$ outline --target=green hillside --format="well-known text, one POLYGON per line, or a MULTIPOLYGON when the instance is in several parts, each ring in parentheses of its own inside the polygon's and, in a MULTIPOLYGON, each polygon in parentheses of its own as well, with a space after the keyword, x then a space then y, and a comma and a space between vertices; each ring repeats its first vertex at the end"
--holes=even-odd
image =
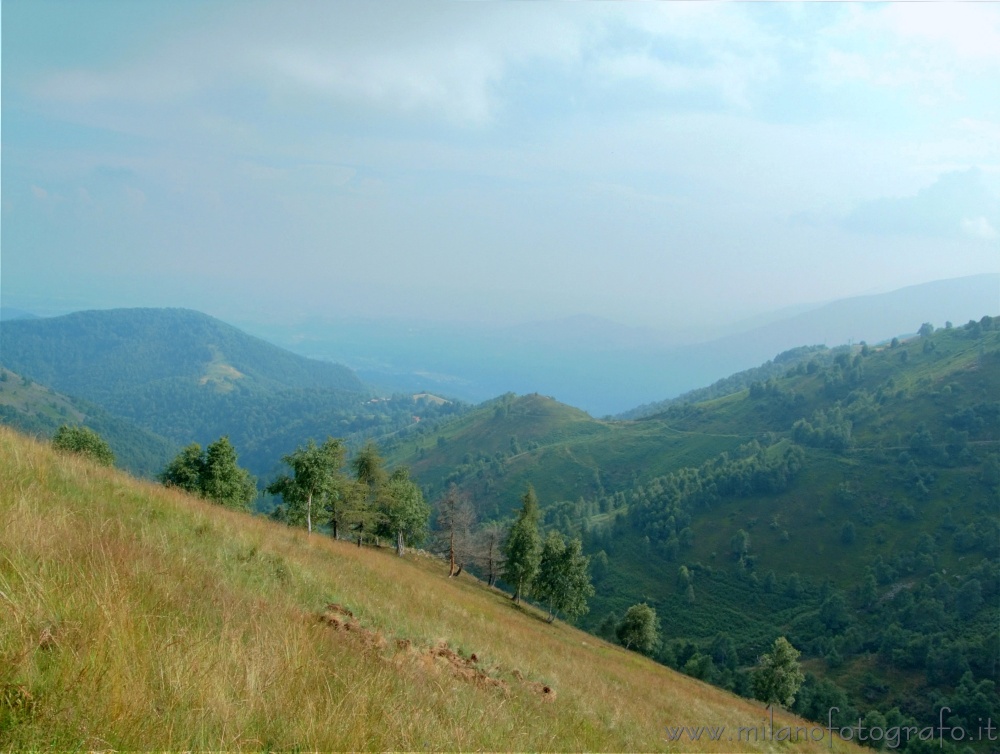
POLYGON ((582 624, 592 630, 609 632, 628 606, 642 600, 656 606, 668 638, 659 659, 695 676, 749 694, 747 669, 777 635, 787 635, 806 655, 811 676, 795 709, 816 719, 831 705, 862 716, 870 712, 910 721, 931 719, 941 705, 951 706, 959 723, 971 725, 1000 704, 993 680, 1000 675, 1000 565, 1000 319, 984 319, 891 344, 835 349, 827 358, 801 361, 740 391, 701 402, 676 403, 652 417, 632 422, 598 422, 540 397, 512 398, 472 413, 411 445, 395 448, 399 460, 411 460, 416 477, 434 493, 451 480, 469 494, 484 519, 507 514, 528 482, 539 491, 546 524, 582 538, 592 561, 597 593, 582 624), (503 447, 516 435, 519 453, 503 447))
POLYGON ((377 400, 346 367, 307 359, 250 336, 208 315, 182 309, 121 309, 83 312, 53 318, 7 321, 0 324, 0 350, 4 367, 62 393, 95 404, 112 416, 124 419, 181 447, 195 441, 204 445, 228 434, 239 452, 242 462, 259 477, 266 477, 280 464, 280 458, 310 437, 360 437, 397 431, 420 420, 446 415, 460 409, 454 402, 441 405, 399 396, 392 400, 377 400))
POLYGON ((495 517, 508 514, 530 482, 544 500, 574 500, 626 488, 636 482, 646 480, 682 464, 696 464, 753 438, 730 434, 690 436, 676 430, 666 421, 622 422, 598 420, 581 411, 544 396, 535 394, 524 396, 506 395, 480 406, 432 432, 408 432, 400 438, 381 443, 392 463, 409 465, 432 499, 454 483, 470 495, 483 515, 495 517))
POLYGON ((133 422, 113 416, 92 403, 69 397, 0 367, 0 423, 10 426, 24 433, 41 438, 50 438, 62 424, 81 424, 92 429, 108 442, 115 455, 116 465, 138 476, 154 478, 179 450, 178 445, 137 426, 133 422))
POLYGON ((235 512, 68 457, 0 428, 0 748, 12 750, 252 750, 779 751, 846 751, 852 747, 783 713, 776 715, 774 732, 790 729, 799 739, 793 744, 767 740, 767 712, 761 705, 730 695, 560 623, 547 624, 542 615, 467 577, 448 579, 443 564, 418 553, 402 560, 388 551, 359 547, 235 512), (676 727, 688 725, 698 741, 676 727))

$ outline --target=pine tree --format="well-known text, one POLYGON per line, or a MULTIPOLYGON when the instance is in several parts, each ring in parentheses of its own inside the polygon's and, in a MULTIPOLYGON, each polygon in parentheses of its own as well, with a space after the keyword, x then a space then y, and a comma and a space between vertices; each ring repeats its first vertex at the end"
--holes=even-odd
POLYGON ((387 479, 383 460, 373 442, 368 442, 351 462, 357 481, 356 493, 352 498, 354 503, 349 514, 350 521, 358 534, 358 547, 362 545, 365 532, 376 528, 378 517, 378 498, 387 479))
POLYGON ((502 573, 503 579, 514 587, 513 600, 519 604, 522 594, 528 593, 539 568, 541 553, 541 544, 538 526, 540 516, 538 502, 533 488, 529 486, 522 499, 522 506, 504 545, 504 555, 506 559, 502 573))
POLYGON ((376 533, 382 536, 395 537, 397 555, 402 556, 407 540, 412 544, 420 543, 425 535, 430 514, 430 509, 424 499, 420 489, 409 477, 408 469, 402 467, 393 472, 378 498, 379 517, 376 526, 376 533))

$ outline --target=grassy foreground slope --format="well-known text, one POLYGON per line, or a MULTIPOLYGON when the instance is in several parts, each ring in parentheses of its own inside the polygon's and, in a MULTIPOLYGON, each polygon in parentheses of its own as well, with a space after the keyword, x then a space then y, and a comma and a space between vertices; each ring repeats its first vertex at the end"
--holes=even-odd
MULTIPOLYGON (((437 562, 420 555, 405 559, 238 514, 52 451, 5 428, 0 432, 0 748, 231 749, 265 748, 435 750, 785 750, 790 745, 767 741, 666 742, 666 725, 760 726, 764 708, 683 676, 562 624, 547 625, 538 614, 471 580, 448 580, 437 562)), ((794 744, 797 751, 828 750, 829 740, 794 744)))

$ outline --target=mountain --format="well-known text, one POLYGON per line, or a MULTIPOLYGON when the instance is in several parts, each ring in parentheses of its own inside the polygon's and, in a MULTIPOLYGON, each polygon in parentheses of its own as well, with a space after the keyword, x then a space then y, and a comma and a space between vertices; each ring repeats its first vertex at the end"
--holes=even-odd
POLYGON ((727 336, 690 350, 693 355, 704 349, 731 354, 733 358, 746 362, 743 367, 758 363, 772 354, 805 344, 819 344, 833 346, 864 341, 875 344, 905 333, 915 333, 924 321, 941 328, 949 319, 957 325, 964 324, 971 319, 976 320, 1000 308, 1000 274, 985 274, 912 286, 887 293, 856 297, 835 301, 814 309, 727 336))
POLYGON ((675 431, 667 421, 623 422, 597 420, 582 411, 540 394, 521 396, 509 394, 485 403, 434 430, 405 432, 379 443, 392 464, 409 466, 429 497, 436 498, 454 482, 476 502, 482 513, 494 516, 506 515, 517 506, 520 495, 530 482, 543 499, 563 501, 604 494, 608 490, 624 489, 635 482, 652 478, 676 467, 677 462, 698 464, 726 450, 736 449, 745 438, 720 436, 690 438, 675 431))
POLYGON ((140 477, 154 478, 179 451, 179 446, 126 420, 112 415, 93 404, 61 394, 6 369, 0 366, 0 423, 40 438, 51 438, 62 424, 81 424, 95 431, 108 443, 115 455, 116 465, 140 477))
POLYGON ((82 312, 35 320, 18 320, 5 323, 0 330, 4 361, 9 367, 57 389, 96 400, 106 399, 122 388, 181 379, 211 388, 217 393, 228 393, 239 385, 308 389, 333 389, 360 392, 364 386, 348 369, 337 365, 308 360, 246 334, 208 315, 184 309, 116 309, 82 312))
POLYGON ((510 397, 441 426, 437 431, 390 447, 395 462, 411 464, 415 477, 433 495, 452 482, 473 501, 482 519, 507 517, 529 482, 539 491, 545 526, 581 538, 592 561, 597 592, 583 626, 608 633, 629 605, 643 600, 656 608, 669 639, 657 657, 675 668, 742 693, 750 693, 744 668, 777 636, 785 635, 804 652, 811 679, 794 710, 815 720, 831 705, 864 717, 867 709, 917 720, 932 720, 938 705, 950 706, 965 724, 974 725, 980 711, 1000 708, 993 680, 1000 669, 1000 648, 994 638, 1000 607, 1000 318, 985 317, 960 327, 922 329, 922 334, 880 345, 811 350, 735 392, 675 405, 637 422, 601 422, 537 396, 510 397))
POLYGON ((124 750, 641 751, 774 751, 774 735, 797 735, 796 752, 855 751, 855 747, 778 709, 772 727, 765 707, 717 690, 558 622, 547 624, 541 611, 521 605, 465 575, 449 580, 445 564, 418 553, 400 559, 387 550, 363 548, 232 511, 68 457, 0 427, 0 489, 21 491, 0 497, 0 540, 5 618, 0 624, 0 747, 6 750, 93 748, 124 750))
POLYGON ((273 323, 244 323, 244 327, 296 352, 349 365, 367 382, 396 391, 428 391, 476 403, 501 394, 539 392, 598 416, 617 414, 643 404, 670 399, 757 365, 779 353, 805 345, 837 346, 864 340, 872 344, 902 333, 915 332, 924 321, 942 327, 949 318, 957 325, 996 310, 1000 301, 1000 275, 992 274, 921 284, 889 293, 852 298, 809 307, 794 307, 730 326, 725 336, 707 337, 702 329, 669 333, 647 328, 630 327, 588 315, 510 326, 399 321, 309 320, 290 326, 273 323))
POLYGON ((206 444, 228 434, 246 466, 258 476, 269 475, 280 463, 280 458, 310 437, 358 437, 397 430, 417 421, 456 410, 456 404, 434 405, 401 396, 394 400, 375 400, 370 390, 345 366, 307 359, 252 336, 204 314, 180 309, 122 309, 80 312, 59 317, 4 322, 0 328, 0 351, 4 367, 56 391, 91 402, 111 414, 180 445, 196 442, 206 444))
POLYGON ((38 317, 35 314, 19 309, 7 307, 0 307, 0 321, 5 321, 23 319, 34 319, 38 317))

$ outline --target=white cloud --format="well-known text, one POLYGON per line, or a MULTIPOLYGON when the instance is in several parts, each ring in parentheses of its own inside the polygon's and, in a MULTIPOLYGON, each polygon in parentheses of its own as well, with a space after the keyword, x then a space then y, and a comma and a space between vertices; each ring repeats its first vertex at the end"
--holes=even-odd
POLYGON ((45 189, 40 187, 36 185, 31 185, 31 191, 34 197, 39 200, 43 201, 47 199, 49 195, 45 189))
POLYGON ((841 18, 824 31, 816 46, 814 81, 826 86, 860 81, 884 89, 908 89, 914 92, 914 100, 923 106, 934 107, 971 96, 962 85, 967 83, 966 75, 995 75, 1000 73, 1000 13, 996 7, 986 3, 917 3, 847 4, 841 18))

